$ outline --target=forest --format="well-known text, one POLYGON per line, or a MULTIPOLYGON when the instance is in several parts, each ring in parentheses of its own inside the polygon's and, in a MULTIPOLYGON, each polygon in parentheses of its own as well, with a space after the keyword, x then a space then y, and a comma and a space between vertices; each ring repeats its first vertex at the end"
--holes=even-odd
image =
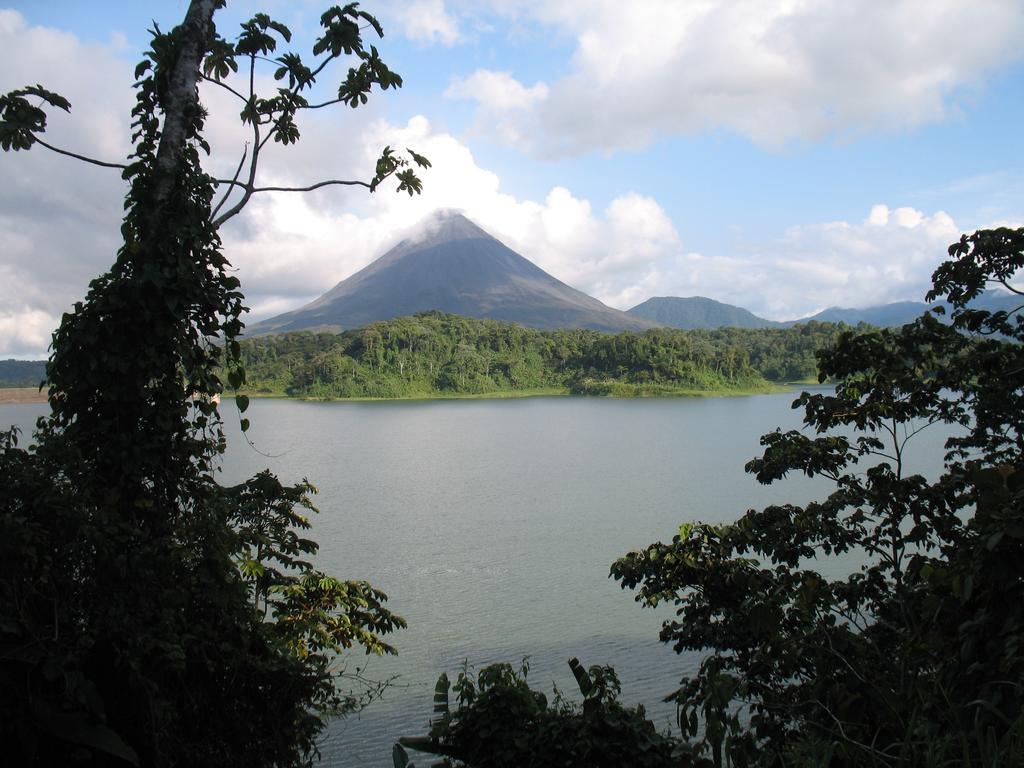
POLYGON ((245 390, 252 394, 273 394, 312 398, 393 398, 543 392, 567 392, 586 395, 644 396, 696 393, 732 393, 767 391, 777 384, 811 380, 816 374, 815 352, 831 346, 848 326, 814 322, 782 329, 722 329, 685 331, 668 328, 611 334, 590 330, 537 330, 493 320, 477 320, 435 311, 381 322, 338 334, 302 332, 253 338, 240 343, 246 376, 245 390))
POLYGON ((0 388, 7 387, 29 387, 38 386, 45 376, 45 361, 29 361, 9 359, 0 361, 0 388))

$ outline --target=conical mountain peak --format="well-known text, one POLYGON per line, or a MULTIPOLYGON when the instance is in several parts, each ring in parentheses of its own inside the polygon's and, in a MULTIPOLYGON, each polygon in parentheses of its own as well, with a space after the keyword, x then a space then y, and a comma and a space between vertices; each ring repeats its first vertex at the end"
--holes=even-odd
POLYGON ((477 238, 491 238, 489 234, 465 216, 461 211, 454 209, 439 209, 420 221, 392 250, 405 252, 432 247, 439 244, 477 238))
POLYGON ((497 319, 537 328, 590 328, 608 331, 647 329, 655 324, 614 309, 561 282, 500 242, 457 210, 440 210, 427 217, 385 254, 303 308, 254 325, 249 332, 259 334, 301 330, 341 330, 364 326, 375 321, 435 310, 477 318, 497 319))

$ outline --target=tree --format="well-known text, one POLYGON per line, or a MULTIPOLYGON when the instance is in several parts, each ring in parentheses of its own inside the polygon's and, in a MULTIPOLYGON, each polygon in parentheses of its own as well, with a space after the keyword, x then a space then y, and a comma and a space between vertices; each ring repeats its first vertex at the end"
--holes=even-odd
MULTIPOLYGON (((43 148, 121 170, 128 183, 122 245, 112 269, 92 282, 86 299, 66 314, 54 336, 46 375, 51 415, 39 422, 33 447, 21 449, 15 431, 0 436, 0 732, 18 764, 295 765, 311 761, 325 715, 352 710, 359 702, 337 687, 336 655, 355 644, 377 654, 395 651, 380 638, 405 623, 385 608, 386 596, 363 582, 332 579, 302 559, 316 552, 316 544, 298 535, 309 523, 296 509, 311 509, 309 484, 285 487, 267 472, 230 489, 216 483, 215 460, 226 446, 216 402, 223 391, 245 383, 237 338, 242 329, 243 297, 221 251, 217 228, 266 187, 256 185, 259 156, 271 140, 286 146, 298 140, 297 114, 332 104, 361 105, 373 87, 399 87, 401 81, 362 40, 363 27, 382 35, 378 21, 352 3, 323 13, 312 65, 289 51, 272 60, 280 87, 266 99, 253 91, 255 69, 291 38, 288 28, 258 13, 231 43, 218 35, 212 19, 223 0, 192 0, 183 23, 168 33, 156 29, 146 58, 137 68, 132 153, 126 165, 96 161, 45 142, 46 106, 70 110, 68 101, 38 85, 0 96, 0 149, 17 151, 43 148), (233 180, 213 180, 201 168, 205 114, 196 87, 203 80, 237 94, 253 137, 233 180), (328 64, 344 57, 355 58, 334 98, 311 104, 306 97, 328 64), (229 79, 242 65, 249 88, 237 90, 229 79)), ((412 166, 428 167, 425 157, 384 149, 371 181, 330 180, 314 185, 359 184, 373 191, 390 175, 411 195, 421 188, 412 166)))
POLYGON ((414 767, 405 748, 445 758, 445 765, 484 766, 491 768, 590 766, 597 768, 661 768, 672 763, 678 740, 659 734, 641 706, 627 707, 617 701, 621 686, 613 668, 593 665, 587 670, 574 658, 568 661, 583 697, 582 706, 569 700, 556 689, 552 703, 544 694, 531 689, 527 682, 529 663, 525 658, 518 672, 505 662, 486 666, 475 676, 464 669, 453 686, 443 673, 435 687, 434 706, 435 719, 428 737, 403 737, 394 748, 394 765, 414 767), (457 694, 457 709, 450 711, 449 690, 457 694))
POLYGON ((954 308, 949 326, 928 314, 901 329, 844 333, 834 347, 819 354, 819 381, 836 380, 835 394, 802 394, 793 405, 804 409, 805 431, 776 432, 763 436, 764 454, 746 466, 762 483, 776 482, 792 471, 827 478, 836 488, 826 499, 803 506, 781 505, 750 511, 730 525, 684 524, 670 544, 658 543, 616 561, 611 573, 645 605, 674 604, 678 618, 665 623, 660 637, 680 651, 708 651, 696 676, 684 680, 674 695, 683 732, 696 739, 694 749, 718 765, 1012 765, 1024 759, 1024 377, 1024 322, 1019 311, 989 313, 967 306, 991 281, 1020 295, 1011 278, 1024 264, 1024 229, 979 231, 949 247, 950 260, 936 270, 928 301, 944 296, 954 308), (934 482, 907 472, 905 458, 915 435, 937 422, 959 427, 947 443, 943 474, 934 482), (815 567, 816 557, 860 550, 866 564, 845 578, 827 580, 815 567))

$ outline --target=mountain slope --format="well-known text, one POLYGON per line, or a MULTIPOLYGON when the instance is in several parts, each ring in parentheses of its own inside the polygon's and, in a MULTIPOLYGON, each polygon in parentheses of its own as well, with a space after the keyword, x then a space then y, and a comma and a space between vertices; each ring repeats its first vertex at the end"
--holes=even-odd
POLYGON ((426 222, 420 236, 404 240, 375 261, 302 308, 253 325, 248 332, 253 335, 308 329, 334 331, 363 326, 372 322, 432 310, 480 318, 498 319, 540 329, 587 328, 605 331, 643 330, 654 326, 649 322, 616 310, 554 278, 456 212, 439 212, 426 222))
POLYGON ((745 309, 700 296, 692 297, 654 297, 628 310, 627 314, 654 322, 660 325, 683 329, 707 329, 723 327, 754 328, 775 327, 778 323, 757 316, 745 309))

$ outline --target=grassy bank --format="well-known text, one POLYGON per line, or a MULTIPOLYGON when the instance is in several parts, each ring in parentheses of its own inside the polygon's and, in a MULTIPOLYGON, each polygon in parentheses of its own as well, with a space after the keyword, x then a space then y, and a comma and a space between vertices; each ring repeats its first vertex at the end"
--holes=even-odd
POLYGON ((374 397, 366 396, 344 397, 294 395, 281 391, 257 391, 243 390, 239 393, 251 398, 286 399, 322 402, 388 402, 442 400, 473 400, 510 399, 534 397, 604 397, 628 399, 645 398, 750 396, 754 395, 780 393, 790 391, 793 387, 770 384, 722 389, 700 389, 653 385, 634 385, 615 383, 607 391, 582 393, 572 391, 567 387, 543 387, 473 393, 441 392, 420 392, 394 397, 374 397))
POLYGON ((47 394, 45 390, 41 391, 36 387, 15 387, 13 388, 0 388, 0 404, 47 403, 47 394))
MULTIPOLYGON (((238 394, 246 394, 249 398, 288 399, 326 402, 330 401, 351 402, 506 399, 536 397, 590 397, 594 396, 620 398, 707 397, 745 396, 785 392, 795 387, 771 385, 708 390, 656 385, 634 385, 615 383, 605 392, 584 394, 571 392, 568 387, 542 387, 474 393, 438 392, 422 392, 396 397, 318 397, 289 394, 283 391, 243 390, 238 394)), ((48 402, 46 394, 33 387, 21 388, 0 388, 0 404, 23 404, 48 402)))
POLYGON ((239 394, 243 394, 252 399, 286 399, 322 402, 337 401, 351 402, 444 400, 505 399, 546 396, 566 396, 571 394, 566 387, 538 387, 515 390, 501 390, 481 393, 435 392, 426 391, 409 393, 398 396, 386 397, 358 396, 345 397, 337 396, 325 396, 309 394, 291 394, 282 390, 240 390, 239 394))

